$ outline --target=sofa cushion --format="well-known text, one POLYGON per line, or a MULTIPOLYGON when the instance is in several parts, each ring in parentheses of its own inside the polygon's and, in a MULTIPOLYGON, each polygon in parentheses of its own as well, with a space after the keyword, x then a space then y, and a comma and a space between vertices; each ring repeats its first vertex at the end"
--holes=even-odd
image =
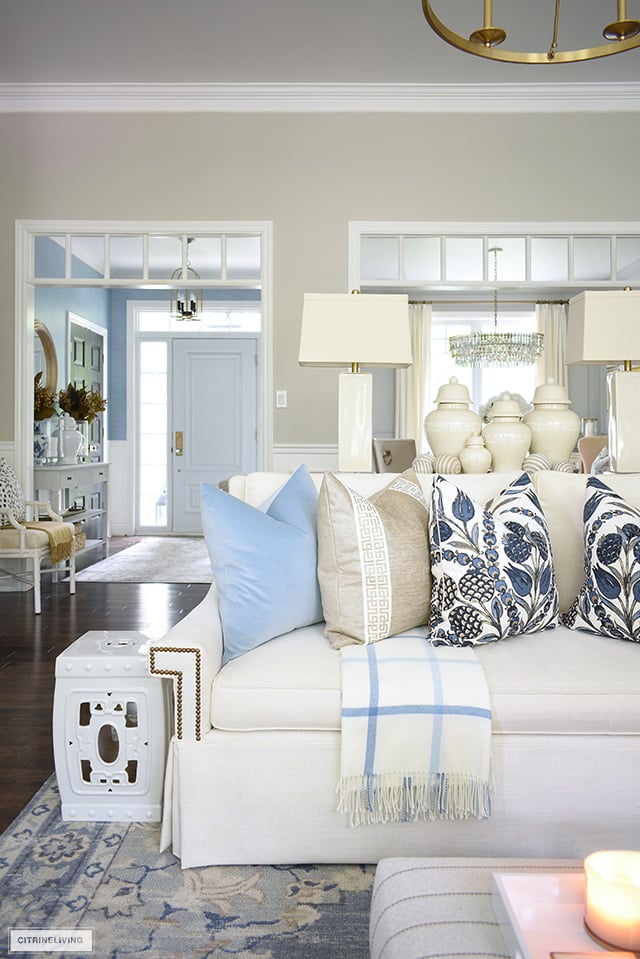
POLYGON ((215 728, 227 730, 245 730, 268 729, 334 730, 340 728, 341 704, 340 654, 327 643, 322 624, 315 624, 278 637, 246 654, 227 663, 214 679, 210 721, 215 728))
POLYGON ((204 482, 201 487, 202 521, 205 539, 218 592, 224 642, 224 661, 238 656, 280 634, 323 620, 316 568, 317 560, 316 522, 317 518, 317 492, 306 467, 300 466, 260 510, 204 482))
POLYGON ((558 597, 548 528, 539 501, 528 474, 524 473, 484 507, 443 475, 434 478, 429 530, 432 566, 431 639, 434 645, 476 645, 527 632, 533 632, 556 626, 558 622, 558 597))
MULTIPOLYGON (((505 641, 477 646, 475 651, 483 667, 491 696, 494 735, 577 734, 637 735, 640 722, 637 687, 640 650, 632 643, 616 643, 595 634, 578 633, 561 626, 554 630, 511 638, 505 641)), ((211 719, 214 728, 231 731, 276 730, 341 730, 340 654, 327 643, 320 623, 279 637, 227 663, 213 681, 211 719)))
POLYGON ((335 648, 354 643, 370 643, 425 623, 428 617, 430 584, 427 536, 427 504, 415 474, 410 469, 369 498, 342 483, 334 474, 326 473, 321 487, 318 508, 318 571, 327 635, 335 648))
POLYGON ((566 625, 575 629, 599 633, 606 636, 640 642, 640 509, 633 507, 597 477, 589 477, 587 482, 584 515, 585 580, 571 608, 564 618, 566 625))

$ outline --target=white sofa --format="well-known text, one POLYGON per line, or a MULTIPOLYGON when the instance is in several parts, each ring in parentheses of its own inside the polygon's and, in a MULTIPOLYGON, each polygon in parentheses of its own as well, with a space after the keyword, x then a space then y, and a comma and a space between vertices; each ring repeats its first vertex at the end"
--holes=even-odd
MULTIPOLYGON (((596 848, 638 848, 640 841, 640 644, 559 628, 475 647, 488 681, 493 713, 492 750, 496 792, 490 819, 350 826, 336 808, 340 739, 340 656, 325 637, 320 623, 278 637, 221 666, 224 647, 214 585, 202 603, 150 648, 150 672, 172 677, 175 687, 175 734, 168 757, 161 845, 172 848, 184 868, 210 864, 334 862, 372 863, 389 856, 456 856, 581 857, 596 848)), ((561 610, 567 610, 583 581, 583 510, 586 476, 545 471, 531 474, 550 529, 561 610)), ((282 474, 259 473, 230 480, 229 492, 257 506, 286 480, 282 474)), ((484 503, 515 477, 510 473, 454 477, 472 497, 484 503)), ((640 476, 607 475, 602 478, 631 504, 640 508, 640 476)), ((361 474, 341 478, 366 495, 390 482, 390 474, 361 474)), ((426 491, 432 477, 419 476, 426 491)))

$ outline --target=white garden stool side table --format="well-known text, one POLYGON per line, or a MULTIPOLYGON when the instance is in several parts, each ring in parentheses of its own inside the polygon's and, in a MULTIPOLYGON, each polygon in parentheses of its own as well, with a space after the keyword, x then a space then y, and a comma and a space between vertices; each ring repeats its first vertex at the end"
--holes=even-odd
POLYGON ((60 794, 63 821, 159 821, 161 817, 163 781, 172 722, 172 693, 170 681, 149 675, 145 636, 135 631, 91 631, 84 634, 57 657, 53 712, 53 739, 55 767, 60 794))

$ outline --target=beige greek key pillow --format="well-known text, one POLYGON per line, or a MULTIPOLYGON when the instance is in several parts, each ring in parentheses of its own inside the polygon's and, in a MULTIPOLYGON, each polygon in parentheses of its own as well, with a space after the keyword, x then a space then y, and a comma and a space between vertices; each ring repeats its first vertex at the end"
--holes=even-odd
POLYGON ((408 470, 369 498, 347 487, 332 473, 325 474, 320 490, 318 508, 318 576, 326 625, 325 632, 335 649, 350 644, 370 643, 426 623, 429 617, 430 569, 428 546, 428 509, 419 482, 412 470, 408 470))

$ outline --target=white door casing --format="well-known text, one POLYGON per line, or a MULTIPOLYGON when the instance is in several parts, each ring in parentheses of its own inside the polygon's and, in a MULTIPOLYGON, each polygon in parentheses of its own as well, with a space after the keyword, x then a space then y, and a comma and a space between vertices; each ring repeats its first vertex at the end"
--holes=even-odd
MULTIPOLYGON (((273 406, 272 402, 273 358, 272 318, 273 306, 273 224, 269 221, 167 221, 15 220, 15 247, 16 271, 14 328, 15 342, 15 385, 14 440, 10 454, 26 492, 33 489, 33 362, 34 287, 40 283, 48 286, 50 281, 33 279, 32 245, 34 236, 97 235, 130 235, 149 233, 161 235, 184 234, 201 236, 223 234, 229 236, 259 233, 261 237, 262 334, 260 338, 259 465, 261 469, 272 469, 273 453, 273 406)), ((118 535, 132 534, 135 529, 135 404, 127 403, 127 439, 109 443, 109 454, 117 468, 112 475, 118 482, 111 523, 118 535)), ((136 395, 133 358, 134 336, 128 320, 127 325, 127 390, 129 399, 136 395)), ((82 286, 119 287, 136 287, 136 283, 129 280, 82 280, 82 286)), ((56 286, 77 286, 78 280, 67 279, 54 281, 56 286)), ((201 285, 209 287, 219 286, 219 281, 206 281, 201 285)))

